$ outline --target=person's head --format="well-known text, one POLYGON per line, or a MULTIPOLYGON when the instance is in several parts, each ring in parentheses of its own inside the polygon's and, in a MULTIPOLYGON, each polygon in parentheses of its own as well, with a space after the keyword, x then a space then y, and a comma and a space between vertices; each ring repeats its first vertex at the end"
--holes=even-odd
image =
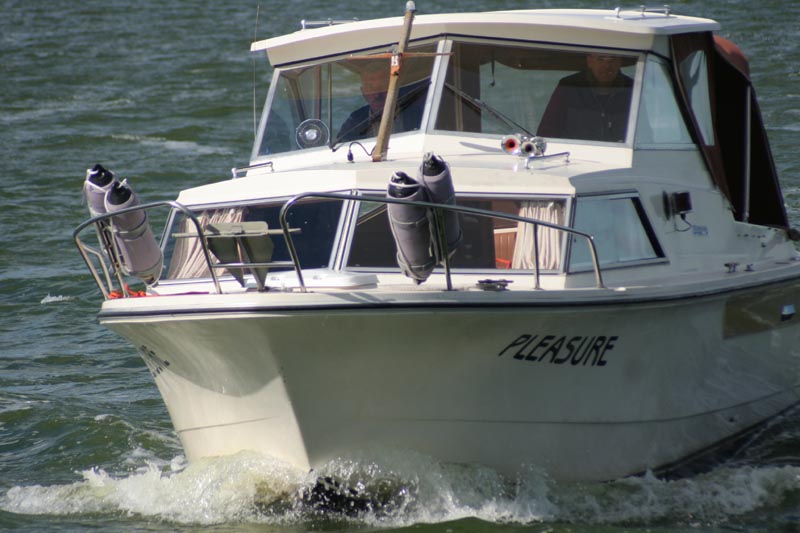
POLYGON ((616 79, 619 74, 622 63, 621 57, 615 56, 596 54, 589 54, 587 57, 587 65, 592 75, 599 85, 611 85, 616 79))
POLYGON ((389 82, 389 70, 388 65, 384 68, 369 68, 361 72, 361 92, 373 112, 377 112, 382 111, 385 103, 389 82))

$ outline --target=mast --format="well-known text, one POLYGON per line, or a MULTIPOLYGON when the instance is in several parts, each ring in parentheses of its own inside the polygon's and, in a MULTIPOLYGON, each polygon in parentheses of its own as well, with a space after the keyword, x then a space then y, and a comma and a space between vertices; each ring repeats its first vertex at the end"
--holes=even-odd
POLYGON ((415 3, 410 0, 406 3, 402 35, 396 50, 392 53, 389 84, 376 143, 372 155, 373 162, 385 161, 386 157, 389 139, 391 134, 399 89, 399 80, 404 54, 409 40, 414 14, 416 10, 415 3))

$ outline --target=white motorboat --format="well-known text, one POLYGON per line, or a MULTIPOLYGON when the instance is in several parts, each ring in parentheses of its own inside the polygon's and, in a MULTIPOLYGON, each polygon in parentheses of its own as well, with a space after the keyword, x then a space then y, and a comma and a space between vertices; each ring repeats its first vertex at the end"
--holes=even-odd
POLYGON ((294 33, 253 43, 252 51, 267 54, 274 71, 249 166, 234 169, 231 179, 182 191, 173 202, 141 203, 126 183, 97 164, 83 185, 93 217, 75 230, 75 240, 104 297, 98 321, 134 344, 152 373, 189 460, 255 450, 306 470, 358 450, 407 449, 447 462, 483 464, 509 475, 530 464, 562 480, 604 480, 668 467, 747 431, 798 403, 800 360, 800 265, 746 60, 733 44, 714 36, 718 23, 659 10, 538 10, 418 15, 410 3, 404 16, 368 21, 309 23, 294 33), (147 222, 152 209, 169 213, 159 242, 147 222), (145 290, 129 289, 138 277, 145 290))

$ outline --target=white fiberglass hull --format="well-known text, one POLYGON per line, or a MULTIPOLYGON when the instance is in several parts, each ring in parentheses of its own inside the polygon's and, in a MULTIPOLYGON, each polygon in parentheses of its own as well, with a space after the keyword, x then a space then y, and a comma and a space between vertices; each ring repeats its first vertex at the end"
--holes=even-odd
POLYGON ((397 305, 390 297, 363 299, 355 295, 242 294, 241 307, 219 308, 213 296, 157 297, 163 312, 147 312, 149 302, 133 302, 103 309, 101 321, 137 345, 153 374, 190 460, 256 449, 307 470, 358 449, 411 449, 444 461, 480 463, 510 474, 527 464, 542 467, 559 480, 598 480, 615 478, 670 464, 740 432, 797 403, 800 335, 796 319, 780 317, 781 301, 799 290, 793 283, 763 291, 649 302, 601 303, 585 306, 500 304, 503 293, 480 293, 461 302, 397 305), (299 300, 305 302, 290 308, 279 304, 299 300))

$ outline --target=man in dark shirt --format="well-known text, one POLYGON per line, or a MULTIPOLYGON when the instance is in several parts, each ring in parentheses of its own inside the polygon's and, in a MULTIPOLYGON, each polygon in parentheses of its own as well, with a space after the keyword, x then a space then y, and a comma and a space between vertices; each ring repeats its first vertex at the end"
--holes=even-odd
POLYGON ((620 72, 622 57, 590 54, 586 58, 587 70, 562 78, 552 95, 541 120, 537 134, 546 137, 553 137, 618 142, 624 142, 626 135, 629 109, 633 84, 631 78, 620 72))
MULTIPOLYGON (((361 74, 361 92, 367 104, 353 111, 340 128, 335 142, 344 142, 376 136, 379 128, 382 113, 384 109, 389 82, 389 69, 387 64, 386 69, 366 69, 361 74)), ((425 79, 401 88, 398 95, 397 107, 392 130, 397 133, 418 129, 420 125, 429 79, 425 79)))

